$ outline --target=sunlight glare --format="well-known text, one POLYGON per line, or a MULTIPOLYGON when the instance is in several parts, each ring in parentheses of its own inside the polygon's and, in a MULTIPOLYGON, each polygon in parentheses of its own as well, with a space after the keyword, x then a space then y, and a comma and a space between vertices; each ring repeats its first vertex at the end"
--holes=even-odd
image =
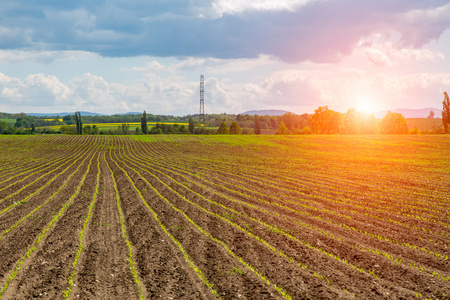
POLYGON ((363 98, 359 98, 356 103, 355 106, 356 110, 359 111, 363 112, 372 113, 375 111, 375 107, 374 103, 371 98, 365 97, 363 98))

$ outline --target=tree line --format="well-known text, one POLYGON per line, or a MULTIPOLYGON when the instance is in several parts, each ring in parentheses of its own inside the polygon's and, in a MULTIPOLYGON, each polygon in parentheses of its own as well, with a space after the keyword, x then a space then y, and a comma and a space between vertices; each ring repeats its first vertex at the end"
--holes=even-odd
MULTIPOLYGON (((7 119, 17 118, 14 125, 5 121, 0 121, 0 134, 64 133, 69 134, 130 134, 128 122, 140 122, 141 126, 136 128, 133 134, 260 134, 264 133, 289 134, 372 134, 379 133, 384 134, 421 133, 417 128, 409 131, 405 119, 401 114, 389 111, 381 120, 377 120, 374 115, 358 111, 353 108, 348 109, 346 113, 342 113, 331 110, 326 105, 316 109, 313 114, 304 114, 298 115, 289 112, 280 116, 237 114, 207 114, 204 124, 198 124, 198 116, 190 115, 179 117, 166 115, 158 116, 146 113, 138 114, 103 116, 81 116, 80 112, 62 117, 55 117, 51 120, 46 117, 31 117, 23 113, 17 114, 0 113, 0 118, 7 119), (100 129, 95 125, 82 125, 89 123, 123 123, 114 129, 100 129), (53 130, 44 126, 61 125, 61 130, 53 130), (149 128, 146 122, 158 122, 155 126, 149 128), (189 122, 188 126, 176 124, 177 122, 184 123, 189 122), (175 124, 167 124, 164 122, 171 122, 175 124)), ((424 133, 449 133, 450 117, 449 98, 448 94, 444 92, 442 115, 442 128, 435 128, 424 133)), ((430 112, 429 118, 434 118, 434 113, 430 112)))

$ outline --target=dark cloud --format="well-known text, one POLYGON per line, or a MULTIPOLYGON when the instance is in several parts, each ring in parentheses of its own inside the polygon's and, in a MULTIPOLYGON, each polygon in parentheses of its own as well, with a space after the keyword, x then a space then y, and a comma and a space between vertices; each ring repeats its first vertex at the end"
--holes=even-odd
POLYGON ((292 11, 267 11, 250 10, 237 14, 214 15, 210 1, 159 0, 155 1, 134 0, 104 1, 39 1, 39 5, 29 1, 3 1, 0 13, 0 49, 46 50, 80 50, 96 52, 104 56, 122 57, 143 55, 162 56, 186 56, 226 58, 256 57, 261 54, 273 55, 287 62, 311 61, 322 62, 336 62, 343 55, 349 55, 359 40, 374 33, 395 31, 401 35, 398 46, 420 47, 431 40, 439 37, 445 29, 450 27, 449 8, 430 11, 444 5, 447 1, 380 0, 376 1, 342 0, 311 2, 292 11))

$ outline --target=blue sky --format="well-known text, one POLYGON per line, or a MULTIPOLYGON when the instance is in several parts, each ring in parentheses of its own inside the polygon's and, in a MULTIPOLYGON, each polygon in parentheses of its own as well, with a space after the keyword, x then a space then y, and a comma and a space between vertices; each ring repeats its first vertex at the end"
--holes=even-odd
POLYGON ((298 113, 313 112, 316 107, 326 105, 343 113, 350 107, 371 110, 381 110, 399 108, 441 108, 443 91, 450 91, 450 1, 385 0, 375 1, 345 0, 280 0, 146 1, 142 0, 98 1, 43 1, 3 0, 0 10, 0 112, 58 112, 89 111, 107 114, 143 110, 156 114, 186 115, 199 112, 199 74, 205 74, 205 113, 238 113, 254 109, 283 109, 298 113))

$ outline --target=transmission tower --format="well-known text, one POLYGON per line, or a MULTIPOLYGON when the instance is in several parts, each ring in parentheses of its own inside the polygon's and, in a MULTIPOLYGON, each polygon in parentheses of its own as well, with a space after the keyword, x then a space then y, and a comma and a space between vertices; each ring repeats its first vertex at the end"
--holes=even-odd
POLYGON ((200 76, 200 102, 199 121, 199 129, 201 125, 204 124, 205 120, 204 105, 204 76, 202 73, 200 76))

